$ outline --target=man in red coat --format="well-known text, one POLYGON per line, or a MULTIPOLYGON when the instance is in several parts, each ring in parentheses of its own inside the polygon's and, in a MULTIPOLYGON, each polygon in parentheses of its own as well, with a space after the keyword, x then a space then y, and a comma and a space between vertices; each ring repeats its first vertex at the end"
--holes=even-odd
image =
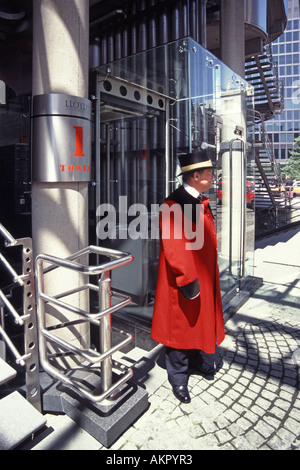
POLYGON ((221 344, 225 337, 217 255, 217 239, 215 226, 208 199, 201 194, 210 188, 214 179, 212 165, 206 149, 179 157, 183 178, 183 185, 174 191, 164 202, 160 216, 161 243, 157 285, 151 336, 156 342, 166 345, 166 366, 169 380, 173 388, 174 395, 183 403, 189 403, 188 380, 191 363, 195 358, 200 367, 200 351, 207 355, 214 355, 217 345, 221 344))

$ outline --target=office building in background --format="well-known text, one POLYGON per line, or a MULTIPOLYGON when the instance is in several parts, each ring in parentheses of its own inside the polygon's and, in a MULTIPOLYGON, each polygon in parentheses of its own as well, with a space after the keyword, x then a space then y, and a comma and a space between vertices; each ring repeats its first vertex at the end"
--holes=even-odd
POLYGON ((277 40, 273 42, 272 47, 274 60, 278 65, 279 79, 283 82, 284 90, 284 109, 282 113, 275 116, 276 117, 266 123, 266 129, 273 146, 274 155, 277 161, 284 164, 290 155, 290 150, 293 150, 295 140, 300 134, 300 13, 299 0, 289 0, 288 7, 288 24, 286 30, 277 40))

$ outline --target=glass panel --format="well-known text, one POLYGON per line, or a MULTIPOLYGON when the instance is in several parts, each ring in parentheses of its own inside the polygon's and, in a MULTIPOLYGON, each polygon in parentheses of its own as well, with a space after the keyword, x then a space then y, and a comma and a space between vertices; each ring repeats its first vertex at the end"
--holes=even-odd
POLYGON ((217 158, 216 178, 217 182, 217 191, 210 191, 211 205, 214 210, 218 236, 219 262, 222 291, 224 295, 237 285, 238 280, 252 274, 253 266, 254 220, 254 165, 253 144, 254 140, 253 115, 253 91, 250 86, 210 53, 191 41, 191 63, 190 67, 191 87, 191 105, 193 117, 193 109, 202 109, 203 123, 203 128, 197 130, 197 126, 191 121, 191 128, 195 130, 191 140, 193 149, 206 144, 212 153, 211 158, 217 158))
POLYGON ((5 104, 0 104, 0 210, 0 221, 12 234, 15 238, 22 237, 31 236, 31 176, 30 153, 29 143, 30 139, 30 120, 29 115, 30 103, 28 95, 17 97, 12 96, 13 93, 8 90, 6 92, 5 104))
POLYGON ((96 179, 100 186, 96 226, 99 244, 129 252, 134 255, 135 260, 132 264, 112 273, 112 286, 133 296, 133 303, 126 310, 147 320, 151 319, 155 293, 159 248, 158 217, 159 207, 167 196, 180 184, 178 156, 183 153, 206 147, 216 166, 216 185, 208 194, 218 232, 219 256, 222 293, 226 295, 239 284, 240 280, 253 275, 254 225, 253 199, 254 161, 253 89, 215 57, 190 38, 165 45, 102 67, 97 70, 100 104, 100 120, 101 138, 100 169, 96 179))

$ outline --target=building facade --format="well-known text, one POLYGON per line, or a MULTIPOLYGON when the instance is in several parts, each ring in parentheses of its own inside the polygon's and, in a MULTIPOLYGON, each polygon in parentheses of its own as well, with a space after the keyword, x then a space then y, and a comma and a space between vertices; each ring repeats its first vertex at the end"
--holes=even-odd
MULTIPOLYGON (((41 252, 65 257, 91 243, 126 251, 134 254, 135 262, 112 277, 113 287, 132 296, 134 302, 122 314, 134 324, 150 325, 155 291, 159 243, 157 212, 165 197, 180 183, 178 157, 183 153, 207 147, 215 164, 218 184, 209 194, 218 232, 220 272, 224 306, 242 289, 249 292, 253 280, 255 221, 250 195, 255 169, 255 124, 257 113, 273 114, 279 100, 270 95, 261 59, 267 43, 274 41, 283 33, 287 22, 286 2, 282 0, 191 0, 107 1, 57 0, 53 2, 26 0, 0 3, 0 101, 1 220, 15 236, 32 235, 36 255, 41 252), (54 119, 75 116, 74 112, 83 111, 83 100, 88 100, 91 114, 91 138, 85 144, 83 126, 74 122, 68 127, 65 121, 55 130, 54 119), (246 61, 252 59, 251 78, 257 75, 263 86, 262 92, 247 79, 246 61), (69 160, 60 148, 70 135, 69 160), (86 164, 80 159, 87 154, 85 145, 91 149, 91 158, 86 164), (57 98, 59 102, 57 109, 53 104, 57 98), (61 111, 63 102, 68 109, 61 111)), ((49 283, 51 290, 56 291, 65 280, 54 276, 49 283)), ((77 118, 90 119, 81 113, 77 118)), ((80 297, 76 302, 86 302, 80 297)))
POLYGON ((273 149, 276 160, 284 164, 290 155, 289 153, 294 147, 294 141, 300 134, 300 95, 299 91, 300 87, 300 21, 299 0, 289 0, 288 9, 288 23, 285 31, 272 45, 274 59, 278 64, 279 76, 284 84, 284 109, 282 113, 278 115, 273 119, 266 123, 266 129, 273 145, 273 149))

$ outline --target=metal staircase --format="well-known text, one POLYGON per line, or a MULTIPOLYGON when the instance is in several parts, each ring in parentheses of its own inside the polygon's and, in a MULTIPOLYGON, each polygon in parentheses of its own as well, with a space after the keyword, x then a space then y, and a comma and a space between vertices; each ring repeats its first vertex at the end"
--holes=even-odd
POLYGON ((261 234, 278 228, 295 219, 294 215, 295 209, 292 203, 291 191, 285 189, 285 183, 282 179, 280 171, 280 167, 274 156, 271 143, 268 136, 264 123, 283 111, 284 107, 284 89, 283 84, 279 79, 277 63, 274 62, 271 43, 267 43, 264 47, 263 53, 247 58, 245 66, 245 79, 254 86, 255 123, 259 132, 260 137, 255 143, 255 160, 256 164, 255 181, 255 202, 256 234, 261 234))
POLYGON ((253 85, 254 89, 255 109, 261 115, 262 121, 265 121, 272 118, 283 111, 284 105, 284 91, 283 82, 279 80, 278 67, 277 63, 273 59, 271 44, 265 44, 263 53, 246 59, 245 70, 245 77, 248 82, 253 85))
POLYGON ((4 249, 0 256, 1 281, 0 286, 0 450, 9 450, 18 447, 47 423, 42 413, 65 413, 100 442, 108 447, 148 408, 148 392, 132 382, 133 370, 112 357, 133 340, 133 336, 112 326, 111 315, 131 302, 131 297, 111 289, 110 271, 133 261, 133 256, 127 253, 96 246, 89 246, 64 259, 40 253, 33 263, 32 240, 28 238, 16 239, 0 223, 0 234, 4 238, 6 247, 16 247, 17 251, 13 262, 4 249), (67 277, 69 270, 80 273, 80 285, 54 294, 47 289, 48 283, 44 282, 50 272, 65 268, 67 277), (98 345, 74 342, 74 329, 81 325, 89 326, 88 339, 92 336, 93 331, 98 330, 98 345), (97 306, 90 312, 90 301, 80 308, 77 299, 77 293, 85 293, 88 300, 97 298, 97 306), (40 379, 40 367, 49 382, 41 394, 40 379), (15 306, 13 293, 15 286, 23 291, 15 306), (56 317, 53 313, 55 307, 60 309, 61 315, 56 317), (7 287, 5 282, 12 277, 12 283, 7 287), (25 389, 23 373, 17 374, 17 369, 25 373, 25 389), (17 257, 20 253, 21 246, 21 262, 17 257), (22 265, 22 275, 18 273, 22 265), (20 332, 14 333, 20 326, 20 332), (21 296, 23 301, 19 307, 21 296))
POLYGON ((35 304, 34 273, 32 258, 32 250, 31 239, 14 239, 8 231, 0 223, 0 233, 4 239, 7 247, 22 247, 21 263, 22 274, 17 274, 16 270, 4 255, 0 252, 0 264, 12 279, 12 283, 0 289, 0 390, 1 394, 0 405, 0 450, 12 450, 43 427, 46 423, 46 419, 41 413, 39 377, 39 365, 37 341, 37 326, 35 304), (7 384, 16 378, 18 368, 25 372, 26 390, 25 397, 15 389, 12 393, 7 384), (6 323, 8 316, 19 329, 20 327, 20 336, 24 337, 24 345, 16 346, 12 339, 12 335, 7 332, 6 323), (14 291, 17 287, 22 289, 23 304, 20 312, 19 308, 14 305, 15 300, 14 291), (11 354, 15 361, 16 367, 12 367, 13 359, 10 360, 11 364, 6 361, 6 349, 11 354))
MULTIPOLYGON (((32 437, 35 433, 45 426, 46 422, 46 418, 21 395, 17 390, 8 394, 0 400, 0 450, 11 450, 17 447, 27 439, 32 437)), ((17 371, 8 364, 7 362, 0 358, 0 386, 4 386, 17 375, 17 371)))
POLYGON ((265 127, 264 122, 260 122, 260 140, 255 142, 255 160, 256 164, 255 179, 255 200, 256 222, 256 233, 275 229, 284 224, 290 218, 291 204, 291 196, 286 188, 280 172, 280 167, 276 160, 272 150, 272 146, 265 127))
POLYGON ((255 144, 256 173, 255 177, 256 189, 256 208, 262 208, 271 207, 274 209, 283 202, 282 197, 282 193, 284 189, 283 182, 280 173, 280 167, 275 158, 272 150, 272 146, 263 121, 260 125, 261 133, 261 140, 255 144))

